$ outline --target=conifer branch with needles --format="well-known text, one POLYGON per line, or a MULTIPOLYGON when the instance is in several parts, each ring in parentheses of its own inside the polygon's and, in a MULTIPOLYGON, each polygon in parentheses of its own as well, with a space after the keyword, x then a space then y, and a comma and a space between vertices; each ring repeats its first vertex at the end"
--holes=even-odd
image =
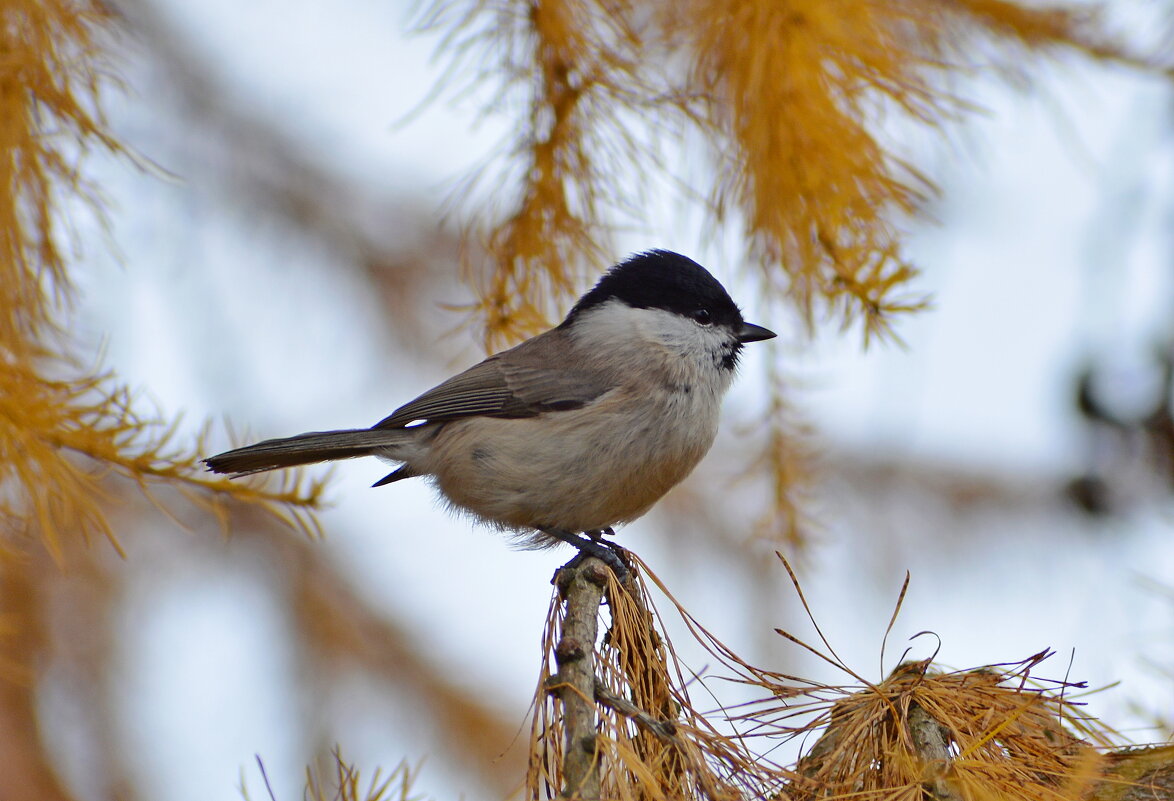
POLYGON ((642 580, 648 568, 629 551, 633 566, 630 580, 621 584, 598 561, 586 560, 587 567, 560 571, 544 638, 545 655, 531 737, 526 797, 534 801, 549 797, 639 799, 647 801, 741 799, 758 797, 783 783, 786 772, 747 749, 742 739, 720 731, 715 722, 699 711, 689 699, 686 677, 651 605, 642 580), (605 635, 587 643, 580 639, 596 629, 601 597, 606 603, 608 627, 605 635), (574 697, 574 720, 567 719, 567 697, 574 697), (573 679, 564 668, 572 663, 577 671, 573 679), (567 642, 569 632, 577 632, 573 642, 567 642))
POLYGON ((0 150, 0 182, 8 190, 0 194, 0 488, 0 517, 8 533, 3 548, 24 548, 37 541, 59 560, 64 552, 62 538, 102 536, 121 552, 121 547, 106 515, 107 479, 111 474, 135 483, 159 508, 169 511, 153 492, 165 485, 223 517, 225 498, 252 503, 293 526, 314 534, 317 526, 309 512, 318 504, 322 486, 293 476, 274 489, 204 477, 198 456, 203 449, 198 439, 188 448, 176 446, 177 421, 168 422, 141 414, 130 391, 111 375, 83 368, 73 354, 65 318, 74 292, 70 269, 60 244, 65 225, 60 212, 72 198, 87 201, 101 217, 97 192, 86 183, 78 157, 93 149, 124 152, 99 113, 101 92, 109 86, 107 56, 101 45, 103 28, 112 24, 110 10, 101 2, 25 1, 13 3, 0 30, 0 48, 6 55, 3 77, 6 89, 0 96, 0 150))
MULTIPOLYGON (((600 798, 649 801, 777 798, 789 801, 848 798, 858 801, 992 801, 1001 797, 1035 801, 1174 801, 1168 777, 1174 773, 1171 745, 1139 750, 1120 749, 1121 736, 1085 713, 1073 693, 1087 688, 1081 682, 1037 678, 1039 666, 1053 655, 1048 649, 1018 662, 958 671, 940 671, 929 659, 900 663, 887 677, 872 684, 841 661, 821 633, 818 647, 782 631, 785 637, 845 672, 853 683, 837 687, 748 665, 710 634, 664 590, 692 636, 716 662, 707 676, 686 678, 644 587, 645 576, 664 589, 639 558, 630 553, 632 581, 621 586, 598 564, 584 573, 563 569, 544 640, 547 653, 532 732, 526 798, 600 798), (701 713, 691 701, 687 685, 718 678, 758 691, 759 700, 701 713), (782 741, 812 740, 792 766, 777 765, 765 756, 782 741), (581 638, 593 636, 603 597, 609 625, 592 652, 581 638), (595 670, 593 694, 586 691, 589 671, 595 670), (573 680, 563 668, 571 663, 580 671, 573 680), (568 714, 568 697, 578 706, 568 714)), ((788 573, 799 592, 797 575, 788 573)))
MULTIPOLYGON (((850 1, 698 0, 687 6, 569 0, 482 0, 470 8, 437 1, 423 15, 424 27, 444 30, 441 49, 452 61, 442 80, 451 82, 459 67, 476 65, 469 83, 487 91, 486 111, 525 109, 526 119, 503 148, 500 185, 520 187, 512 198, 478 211, 490 230, 470 227, 470 234, 483 239, 488 260, 465 271, 479 298, 468 310, 487 344, 499 345, 546 326, 552 307, 575 294, 584 275, 607 262, 613 229, 641 218, 643 196, 654 178, 667 177, 684 201, 703 198, 715 232, 726 224, 741 226, 747 262, 757 266, 765 300, 795 306, 811 328, 821 316, 859 325, 866 339, 893 336, 893 322, 927 306, 906 246, 904 229, 937 192, 933 178, 880 129, 878 118, 938 132, 981 109, 957 91, 960 80, 983 68, 1019 85, 1028 82, 1028 58, 1040 63, 1063 52, 1161 74, 1170 72, 1169 54, 1141 52, 1110 34, 1105 3, 1035 4, 1012 0, 854 0, 850 1), (692 168, 699 160, 711 167, 700 181, 692 168), (704 154, 691 152, 697 141, 705 143, 704 154)), ((439 89, 466 93, 467 85, 439 89)))

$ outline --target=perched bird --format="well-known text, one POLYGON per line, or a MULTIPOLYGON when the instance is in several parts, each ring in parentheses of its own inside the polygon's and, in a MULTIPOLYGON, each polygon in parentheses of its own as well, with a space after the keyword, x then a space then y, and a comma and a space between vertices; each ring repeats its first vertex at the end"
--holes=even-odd
POLYGON ((372 455, 400 466, 373 486, 419 476, 428 477, 450 505, 491 526, 514 533, 528 547, 546 547, 562 540, 615 566, 617 557, 598 540, 615 525, 637 519, 692 470, 714 443, 722 398, 729 388, 743 344, 773 338, 775 333, 746 321, 722 285, 698 263, 671 251, 653 250, 635 255, 613 267, 574 305, 561 325, 490 357, 420 395, 371 428, 307 433, 239 448, 205 459, 209 470, 236 476, 324 461, 372 455))

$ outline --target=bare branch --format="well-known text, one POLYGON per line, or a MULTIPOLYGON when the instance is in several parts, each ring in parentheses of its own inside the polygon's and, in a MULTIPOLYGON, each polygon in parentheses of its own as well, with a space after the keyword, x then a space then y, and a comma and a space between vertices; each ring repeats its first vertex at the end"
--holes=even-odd
POLYGON ((596 681, 594 661, 595 644, 598 636, 598 615, 609 571, 600 560, 589 557, 573 568, 565 566, 559 571, 557 582, 566 604, 561 633, 555 649, 558 671, 548 684, 548 689, 557 695, 563 705, 564 745, 562 798, 597 799, 600 795, 600 785, 595 696, 596 681))

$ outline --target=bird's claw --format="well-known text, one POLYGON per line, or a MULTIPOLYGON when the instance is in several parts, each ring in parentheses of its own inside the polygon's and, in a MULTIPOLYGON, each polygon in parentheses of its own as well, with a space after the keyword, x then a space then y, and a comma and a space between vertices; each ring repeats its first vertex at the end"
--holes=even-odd
POLYGON ((615 533, 609 528, 607 529, 585 532, 586 538, 558 529, 543 529, 543 532, 578 549, 579 553, 567 566, 576 567, 584 559, 590 557, 597 558, 611 569, 620 583, 625 583, 630 575, 630 567, 625 558, 626 551, 619 545, 601 538, 615 533))

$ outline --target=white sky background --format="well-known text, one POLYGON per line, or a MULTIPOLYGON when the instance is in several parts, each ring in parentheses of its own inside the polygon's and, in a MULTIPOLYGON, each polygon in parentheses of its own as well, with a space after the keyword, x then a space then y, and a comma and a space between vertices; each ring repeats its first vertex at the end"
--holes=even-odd
MULTIPOLYGON (((830 330, 813 344, 793 340, 772 346, 800 381, 792 398, 836 450, 886 452, 1044 481, 1079 470, 1067 382, 1081 342, 1111 352, 1143 348, 1150 332, 1171 333, 1159 316, 1169 311, 1174 160, 1169 91, 1120 71, 1053 68, 1042 92, 1022 95, 980 84, 973 90, 990 112, 928 161, 945 192, 934 211, 942 226, 917 233, 912 247, 935 308, 899 328, 908 348, 883 345, 861 354, 859 338, 830 330), (1118 191, 1142 179, 1136 232, 1119 245, 1102 241, 1107 189, 1118 191)), ((224 417, 260 436, 370 424, 477 355, 469 342, 457 362, 424 372, 387 342, 363 285, 322 263, 327 255, 270 223, 224 212, 186 171, 199 168, 167 139, 181 135, 152 77, 129 71, 127 99, 110 103, 111 122, 127 142, 182 179, 173 183, 117 163, 94 161, 95 175, 110 196, 118 259, 104 253, 97 237, 84 246, 80 334, 103 338, 107 364, 170 413, 182 410, 191 422, 224 417)), ((1174 558, 1169 505, 1096 526, 1055 507, 1029 519, 1007 515, 959 519, 948 509, 912 506, 869 528, 874 514, 835 494, 834 484, 821 508, 825 529, 803 578, 823 631, 850 665, 875 678, 880 639, 906 569, 913 584, 889 646, 887 670, 916 631, 931 629, 942 638, 941 662, 958 668, 1018 659, 1049 646, 1059 651, 1047 675, 1061 677, 1075 648, 1071 677, 1124 686, 1090 701, 1091 710, 1123 728, 1137 726, 1129 701, 1174 708, 1171 691, 1140 660, 1169 655, 1174 609, 1137 582, 1140 575, 1171 584, 1174 558), (925 543, 926 519, 971 536, 925 543)), ((264 585, 260 554, 238 545, 229 561, 184 553, 160 574, 138 578, 126 603, 125 722, 153 797, 181 800, 233 797, 243 768, 254 798, 262 794, 252 755, 263 755, 278 798, 299 798, 304 744, 295 737, 299 716, 312 706, 329 708, 349 724, 338 733, 345 754, 365 769, 428 756, 430 733, 412 726, 412 699, 385 698, 373 708, 360 680, 333 699, 293 698, 279 589, 264 585)), ((279 117, 316 156, 376 189, 432 196, 439 212, 452 182, 495 145, 510 122, 492 119, 472 127, 479 100, 431 105, 408 126, 394 125, 422 101, 438 74, 430 39, 404 37, 408 12, 393 2, 333 2, 158 1, 238 101, 279 117)), ((500 538, 445 515, 423 484, 368 490, 383 466, 372 461, 342 465, 336 472, 322 558, 339 560, 373 598, 415 611, 421 643, 460 667, 466 653, 489 655, 480 680, 523 725, 537 670, 537 648, 553 569, 570 554, 514 552, 500 538), (469 597, 493 597, 492 606, 468 610, 469 597)), ((649 519, 622 532, 704 623, 738 651, 772 636, 730 599, 721 562, 662 552, 649 519)), ((620 252, 665 245, 699 257, 753 310, 751 291, 737 288, 734 267, 698 245, 695 229, 668 207, 642 231, 620 238, 620 252)), ((480 797, 470 779, 433 760, 416 787, 439 798, 480 797)), ((763 395, 758 349, 727 403, 727 421, 749 419, 763 395)), ((762 619, 807 635, 778 571, 781 590, 762 619)), ((720 460, 701 465, 696 480, 725 481, 720 460)), ((788 652, 816 678, 843 680, 788 652)), ((928 657, 934 645, 917 639, 913 656, 928 657)))

